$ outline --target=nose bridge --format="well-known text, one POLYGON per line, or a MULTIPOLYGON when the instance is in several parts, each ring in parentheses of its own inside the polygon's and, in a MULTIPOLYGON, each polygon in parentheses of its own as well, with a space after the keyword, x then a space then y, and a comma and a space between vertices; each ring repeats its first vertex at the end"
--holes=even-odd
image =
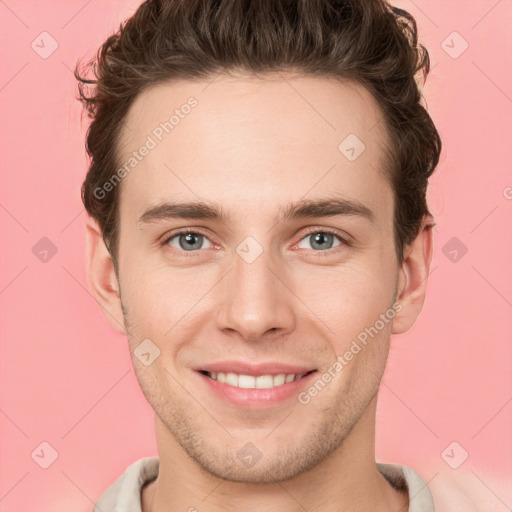
POLYGON ((237 331, 245 340, 258 340, 268 331, 285 333, 293 329, 295 324, 292 300, 290 293, 279 279, 279 262, 274 261, 270 252, 265 250, 249 237, 238 246, 233 258, 233 268, 224 284, 222 292, 221 305, 218 318, 219 328, 237 331))

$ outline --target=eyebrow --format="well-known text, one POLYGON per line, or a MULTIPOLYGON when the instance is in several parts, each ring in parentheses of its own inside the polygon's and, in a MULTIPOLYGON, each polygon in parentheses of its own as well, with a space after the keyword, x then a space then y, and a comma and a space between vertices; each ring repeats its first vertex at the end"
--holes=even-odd
MULTIPOLYGON (((318 200, 301 200, 295 203, 291 203, 280 209, 280 217, 279 224, 288 220, 328 217, 343 215, 348 216, 358 216, 367 220, 371 223, 375 223, 375 215, 368 207, 356 200, 333 198, 327 198, 318 200)), ((146 209, 138 220, 137 224, 146 224, 173 218, 183 219, 210 220, 225 222, 230 219, 219 204, 203 202, 166 202, 146 209)))

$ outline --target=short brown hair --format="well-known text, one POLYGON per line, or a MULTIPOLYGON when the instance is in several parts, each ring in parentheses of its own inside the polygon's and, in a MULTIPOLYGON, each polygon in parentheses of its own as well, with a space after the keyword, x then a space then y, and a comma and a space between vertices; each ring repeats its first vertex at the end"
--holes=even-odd
POLYGON ((117 145, 121 128, 128 110, 138 94, 151 85, 174 79, 197 79, 213 77, 220 72, 240 71, 256 74, 289 70, 306 75, 352 80, 366 87, 379 104, 391 143, 388 149, 388 176, 394 192, 394 241, 398 261, 402 263, 404 247, 414 240, 422 223, 430 215, 426 199, 428 179, 438 164, 441 148, 441 140, 432 120, 422 103, 422 94, 416 77, 421 70, 425 81, 430 69, 428 50, 417 42, 417 27, 414 19, 408 12, 390 5, 384 0, 147 0, 104 43, 82 74, 79 63, 75 69, 80 98, 92 120, 87 135, 86 148, 90 158, 90 166, 82 187, 82 200, 89 215, 97 220, 117 271, 119 232, 119 187, 115 187, 101 200, 93 192, 112 177, 118 168, 117 145), (91 70, 95 79, 86 78, 91 70))

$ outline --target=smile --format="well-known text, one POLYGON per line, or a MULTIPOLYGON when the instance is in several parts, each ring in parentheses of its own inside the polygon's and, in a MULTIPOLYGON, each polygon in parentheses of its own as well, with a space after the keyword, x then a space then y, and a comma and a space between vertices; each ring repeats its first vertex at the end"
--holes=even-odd
POLYGON ((219 363, 207 369, 196 369, 196 373, 200 378, 208 393, 214 398, 237 408, 255 410, 276 407, 281 404, 290 403, 297 404, 294 398, 308 386, 315 377, 317 370, 309 370, 303 366, 281 365, 274 364, 270 365, 255 365, 251 366, 246 364, 227 364, 219 363), (219 371, 224 367, 225 371, 219 371))

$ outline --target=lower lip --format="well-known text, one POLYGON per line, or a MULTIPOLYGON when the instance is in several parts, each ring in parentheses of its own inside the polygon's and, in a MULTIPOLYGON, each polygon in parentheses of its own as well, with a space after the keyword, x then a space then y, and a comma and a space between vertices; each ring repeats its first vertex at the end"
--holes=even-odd
POLYGON ((297 395, 314 377, 317 371, 304 376, 300 379, 271 388, 261 389, 241 388, 222 383, 200 372, 198 374, 212 392, 229 403, 238 407, 254 409, 269 407, 277 405, 297 395))

